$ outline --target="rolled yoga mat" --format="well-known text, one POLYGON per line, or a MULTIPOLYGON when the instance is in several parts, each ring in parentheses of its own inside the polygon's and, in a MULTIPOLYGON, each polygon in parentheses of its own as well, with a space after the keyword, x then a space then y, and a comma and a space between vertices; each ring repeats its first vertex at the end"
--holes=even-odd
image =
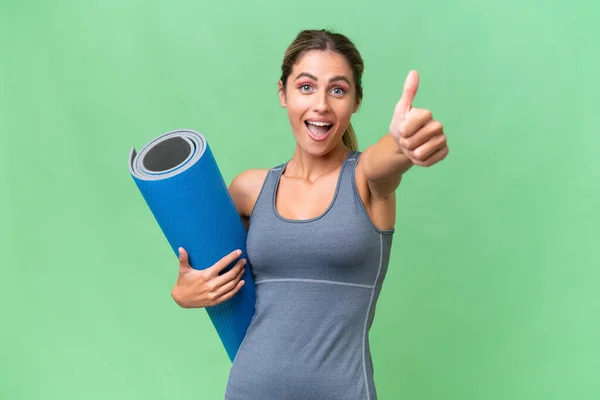
MULTIPOLYGON (((246 258, 246 231, 204 135, 191 130, 175 130, 157 137, 143 147, 138 154, 132 147, 129 158, 129 171, 169 244, 177 256, 180 245, 188 251, 190 264, 195 269, 201 270, 210 267, 226 255, 237 249, 243 250, 241 257, 246 258)), ((248 263, 242 279, 246 282, 234 297, 215 306, 205 308, 231 361, 233 361, 254 314, 255 298, 255 288, 250 263, 248 263)), ((235 263, 231 263, 223 272, 228 271, 235 263)))

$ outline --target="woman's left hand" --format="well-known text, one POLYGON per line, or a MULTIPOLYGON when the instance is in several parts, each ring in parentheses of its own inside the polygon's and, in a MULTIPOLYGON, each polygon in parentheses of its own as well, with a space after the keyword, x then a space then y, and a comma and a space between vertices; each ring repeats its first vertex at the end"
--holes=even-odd
POLYGON ((417 71, 410 71, 406 79, 402 96, 395 108, 389 131, 398 146, 398 151, 402 152, 415 165, 429 167, 442 160, 448 155, 449 151, 442 123, 433 119, 431 111, 424 109, 411 107, 418 88, 419 78, 417 71))

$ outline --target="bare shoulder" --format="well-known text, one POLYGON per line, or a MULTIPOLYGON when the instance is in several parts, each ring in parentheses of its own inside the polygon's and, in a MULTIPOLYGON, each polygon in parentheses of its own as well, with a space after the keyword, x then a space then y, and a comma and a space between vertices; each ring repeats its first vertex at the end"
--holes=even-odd
POLYGON ((240 215, 240 216, 248 218, 257 200, 269 169, 249 169, 237 175, 232 181, 229 187, 229 191, 232 198, 240 215))

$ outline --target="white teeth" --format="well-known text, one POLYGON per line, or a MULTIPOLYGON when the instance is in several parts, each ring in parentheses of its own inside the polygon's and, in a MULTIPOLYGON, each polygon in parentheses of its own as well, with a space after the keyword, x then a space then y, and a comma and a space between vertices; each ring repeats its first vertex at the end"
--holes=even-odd
POLYGON ((324 122, 318 122, 308 121, 306 122, 316 126, 331 126, 332 124, 324 122))

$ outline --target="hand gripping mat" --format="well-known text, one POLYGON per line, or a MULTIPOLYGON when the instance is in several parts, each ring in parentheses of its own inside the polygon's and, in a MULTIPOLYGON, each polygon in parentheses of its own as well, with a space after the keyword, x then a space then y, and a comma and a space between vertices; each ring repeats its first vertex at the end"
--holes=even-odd
MULTIPOLYGON (((195 269, 200 270, 210 267, 223 257, 236 249, 242 250, 242 257, 246 258, 246 230, 235 206, 205 137, 201 134, 191 130, 175 130, 158 136, 142 148, 138 155, 132 147, 129 158, 129 171, 163 233, 176 255, 180 246, 188 250, 190 265, 195 269)), ((255 308, 255 285, 249 262, 243 275, 244 285, 234 297, 215 306, 205 308, 220 338, 231 361, 233 361, 253 316, 255 308)), ((223 271, 229 271, 233 263, 223 271)))

